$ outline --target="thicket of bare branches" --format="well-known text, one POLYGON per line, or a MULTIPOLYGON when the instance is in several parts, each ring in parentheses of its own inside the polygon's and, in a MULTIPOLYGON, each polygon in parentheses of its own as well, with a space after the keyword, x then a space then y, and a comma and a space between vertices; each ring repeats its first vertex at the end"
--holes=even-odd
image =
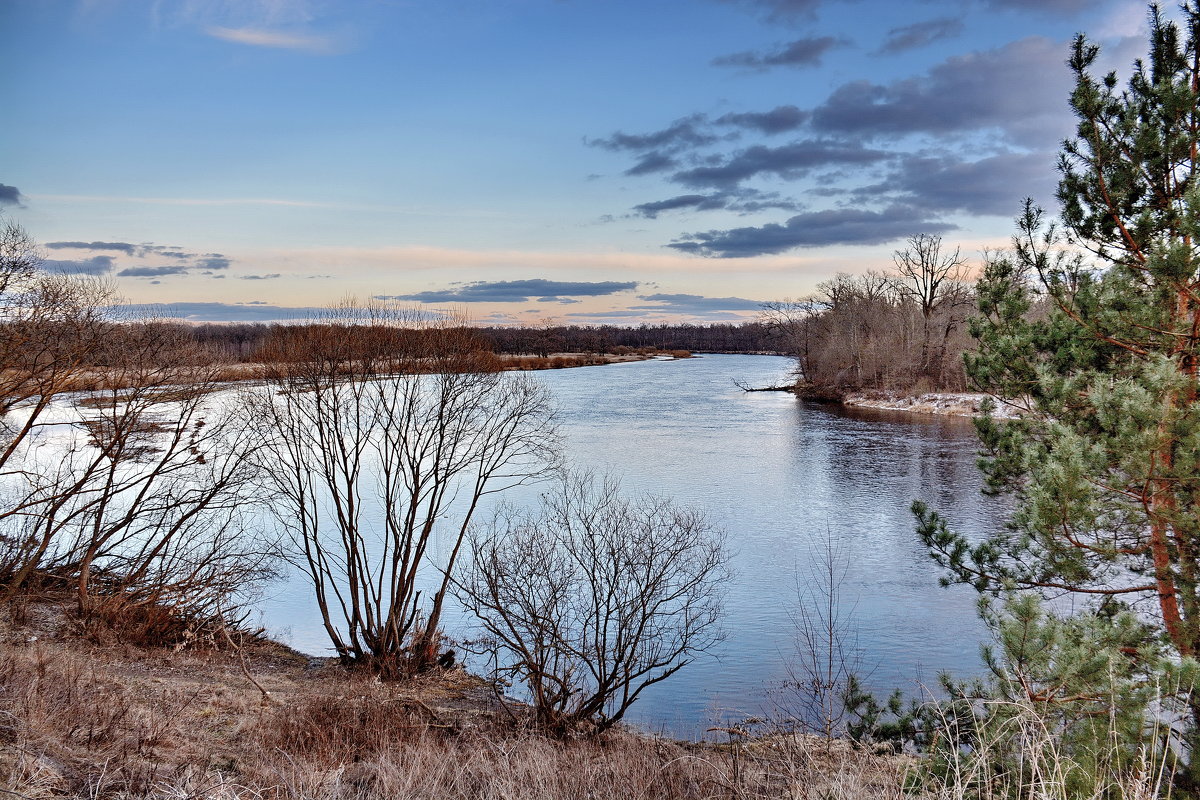
POLYGON ((472 530, 470 567, 455 585, 461 601, 479 618, 498 676, 526 685, 538 728, 560 736, 587 724, 597 733, 616 724, 647 687, 666 679, 718 642, 722 584, 727 576, 723 537, 696 510, 678 507, 661 498, 627 499, 614 480, 569 473, 548 492, 538 513, 502 508, 489 525, 472 530))
POLYGON ((97 281, 40 272, 36 247, 6 227, 0 269, 3 303, 0 343, 0 418, 4 433, 0 455, 0 599, 12 599, 48 578, 72 585, 81 614, 113 618, 152 608, 191 617, 219 616, 232 605, 229 597, 268 572, 268 547, 239 524, 253 488, 253 465, 247 457, 258 444, 232 401, 211 402, 216 380, 209 364, 186 335, 151 321, 117 321, 111 317, 112 290, 97 281), (83 387, 111 387, 79 393, 83 387))
POLYGON ((437 658, 440 619, 449 582, 465 533, 484 497, 539 477, 557 457, 557 437, 550 398, 541 386, 526 376, 498 371, 496 362, 470 331, 451 322, 429 322, 402 310, 377 307, 332 311, 325 324, 304 326, 281 338, 266 391, 259 396, 256 416, 271 431, 264 467, 274 495, 272 508, 291 542, 292 558, 310 577, 325 630, 343 662, 365 662, 386 674, 397 675, 425 669, 437 658))
POLYGON ((911 237, 906 248, 894 253, 895 273, 872 271, 859 275, 840 274, 818 285, 817 295, 799 300, 767 304, 763 318, 797 358, 801 380, 817 387, 842 390, 873 389, 908 391, 964 391, 967 387, 961 354, 973 344, 965 323, 973 306, 973 292, 966 280, 966 268, 958 250, 945 254, 939 237, 920 235, 911 237))

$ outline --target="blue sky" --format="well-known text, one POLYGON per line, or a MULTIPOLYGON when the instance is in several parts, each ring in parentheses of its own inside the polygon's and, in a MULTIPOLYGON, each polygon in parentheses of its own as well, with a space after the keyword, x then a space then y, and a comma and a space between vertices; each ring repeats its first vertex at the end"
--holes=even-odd
POLYGON ((0 208, 42 242, 50 269, 106 277, 130 303, 157 304, 166 314, 199 321, 288 318, 347 297, 383 297, 433 310, 451 309, 484 323, 718 321, 752 318, 760 302, 802 296, 836 272, 884 268, 909 235, 935 232, 969 256, 1005 243, 1023 196, 1053 206, 1056 146, 1069 133, 1067 45, 1080 30, 1104 46, 1104 66, 1125 73, 1144 48, 1145 4, 1110 0, 489 0, 0 0, 0 72, 4 77, 8 121, 0 129, 0 208))

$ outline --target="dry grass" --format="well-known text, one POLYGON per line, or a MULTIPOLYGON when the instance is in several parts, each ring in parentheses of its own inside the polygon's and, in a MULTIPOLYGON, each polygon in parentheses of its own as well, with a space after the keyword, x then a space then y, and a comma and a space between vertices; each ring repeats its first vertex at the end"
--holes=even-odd
POLYGON ((241 670, 242 654, 212 650, 179 650, 98 643, 78 637, 60 609, 32 602, 22 623, 0 623, 0 785, 17 798, 311 798, 315 800, 394 798, 564 800, 734 798, 899 798, 901 764, 846 747, 832 748, 798 736, 701 746, 619 732, 598 739, 560 742, 506 726, 489 701, 490 690, 461 670, 394 685, 301 656, 269 642, 257 641, 245 648, 246 667, 274 698, 269 704, 241 670))

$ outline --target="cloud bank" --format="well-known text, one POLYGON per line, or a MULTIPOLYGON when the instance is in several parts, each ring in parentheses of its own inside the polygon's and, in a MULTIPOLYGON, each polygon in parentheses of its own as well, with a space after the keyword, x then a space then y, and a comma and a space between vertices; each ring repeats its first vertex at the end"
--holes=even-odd
POLYGON ((574 282, 539 279, 502 281, 479 281, 444 290, 427 291, 402 295, 377 295, 375 299, 412 301, 424 303, 520 302, 527 302, 534 299, 544 302, 573 302, 568 298, 605 296, 636 289, 639 284, 634 281, 574 282))

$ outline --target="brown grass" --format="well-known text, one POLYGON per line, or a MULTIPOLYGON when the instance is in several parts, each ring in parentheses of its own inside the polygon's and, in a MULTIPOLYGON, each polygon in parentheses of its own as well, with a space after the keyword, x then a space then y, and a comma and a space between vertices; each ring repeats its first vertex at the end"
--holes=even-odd
POLYGON ((846 747, 830 749, 806 738, 784 737, 709 745, 682 743, 620 731, 596 740, 557 742, 506 725, 482 682, 458 670, 403 683, 388 683, 297 654, 268 641, 254 640, 240 653, 206 649, 180 650, 99 643, 78 637, 62 607, 38 601, 28 604, 24 622, 0 621, 0 787, 16 798, 228 798, 342 800, 349 798, 431 798, 550 800, 663 800, 713 798, 899 798, 899 764, 846 747), (272 695, 269 704, 242 671, 242 656, 249 671, 272 695))

